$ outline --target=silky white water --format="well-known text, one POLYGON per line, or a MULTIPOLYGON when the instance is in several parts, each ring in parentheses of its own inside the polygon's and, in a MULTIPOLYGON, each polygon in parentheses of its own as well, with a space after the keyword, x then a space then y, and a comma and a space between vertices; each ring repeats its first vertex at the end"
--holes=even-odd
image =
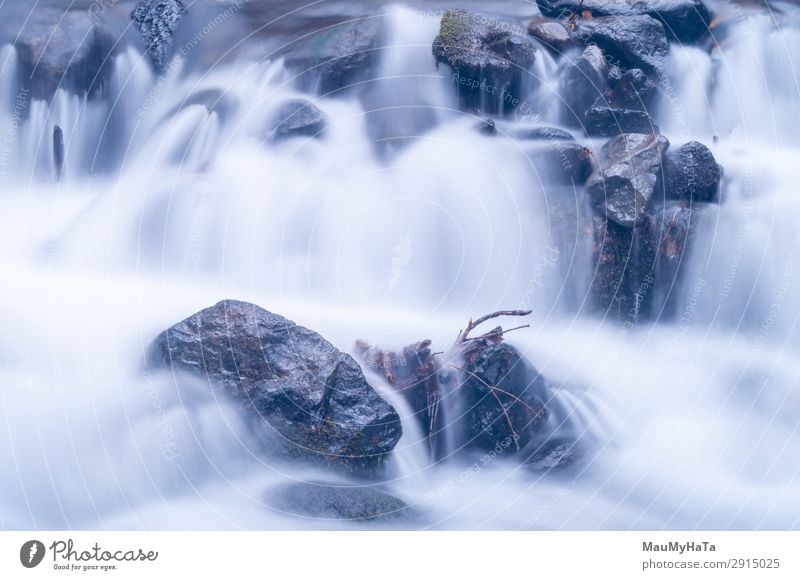
MULTIPOLYGON (((408 527, 462 529, 799 528, 800 524, 800 363, 796 325, 800 310, 800 203, 795 182, 800 150, 797 30, 759 15, 743 16, 712 56, 697 48, 672 48, 665 87, 672 89, 658 120, 674 147, 693 138, 708 144, 725 170, 723 203, 704 209, 704 224, 690 257, 675 319, 632 327, 576 314, 588 288, 587 260, 554 247, 547 210, 551 196, 565 193, 544 186, 525 150, 516 140, 489 138, 474 129, 480 118, 460 111, 445 69, 437 70, 429 49, 438 28, 438 16, 398 6, 385 9, 389 36, 376 79, 358 96, 322 98, 300 92, 281 60, 232 62, 199 75, 175 62, 160 79, 132 47, 118 56, 103 96, 89 101, 59 91, 52 102, 36 101, 17 91, 15 50, 0 50, 0 321, 0 526, 7 528, 259 529, 364 527, 279 513, 268 505, 268 489, 286 481, 335 477, 265 455, 233 407, 201 386, 181 385, 142 370, 143 350, 162 329, 223 298, 247 299, 315 330, 347 352, 357 337, 389 349, 430 337, 436 350, 446 350, 468 319, 497 309, 531 308, 530 327, 508 337, 556 387, 549 405, 554 428, 585 441, 594 458, 580 473, 538 475, 510 460, 477 456, 431 465, 407 406, 373 375, 367 375, 406 418, 386 488, 420 510, 408 527), (283 100, 310 98, 330 120, 324 138, 265 142, 266 128, 283 100), (51 135, 56 123, 64 131, 66 156, 62 180, 55 180, 51 135), (560 300, 567 271, 579 282, 578 300, 560 300)), ((542 55, 532 75, 556 75, 555 65, 542 55)), ((545 77, 535 100, 545 102, 558 83, 545 77)), ((553 124, 556 108, 544 108, 542 121, 553 124)))

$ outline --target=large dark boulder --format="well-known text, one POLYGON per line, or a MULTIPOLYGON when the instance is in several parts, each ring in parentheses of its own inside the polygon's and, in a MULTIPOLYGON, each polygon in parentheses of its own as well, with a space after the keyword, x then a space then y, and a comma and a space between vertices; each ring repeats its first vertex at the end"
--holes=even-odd
POLYGON ((477 108, 493 113, 508 112, 521 103, 526 96, 523 92, 523 81, 536 57, 536 50, 532 41, 524 31, 517 31, 515 26, 502 23, 496 19, 462 10, 447 10, 442 17, 440 31, 433 44, 433 53, 437 61, 448 65, 454 73, 452 77, 461 97, 462 105, 468 108, 477 108))
POLYGON ((321 137, 327 126, 327 122, 323 113, 312 102, 302 99, 293 99, 282 105, 272 122, 273 127, 269 133, 270 138, 277 140, 295 136, 318 138, 321 137))
POLYGON ((381 522, 397 520, 411 516, 412 509, 403 501, 374 487, 345 485, 321 482, 296 482, 281 486, 269 491, 265 497, 265 502, 274 509, 294 515, 320 519, 351 520, 365 522, 381 522))
POLYGON ((668 41, 663 25, 657 20, 647 15, 620 17, 603 17, 580 21, 574 33, 584 44, 591 45, 596 44, 609 58, 611 64, 624 68, 638 68, 648 72, 657 72, 661 70, 669 51, 668 41))
POLYGON ((178 373, 187 373, 202 377, 238 402, 261 428, 265 421, 280 437, 287 452, 293 455, 313 458, 325 464, 343 467, 352 471, 372 471, 382 466, 402 434, 399 416, 367 382, 359 366, 350 356, 339 351, 317 333, 252 304, 228 300, 197 313, 160 334, 150 347, 148 363, 167 367, 178 373))
POLYGON ((139 31, 143 37, 146 49, 157 70, 163 70, 167 64, 175 31, 186 9, 182 0, 142 0, 136 5, 131 13, 131 18, 134 25, 139 31))
POLYGON ((596 46, 589 46, 576 58, 565 57, 560 74, 560 94, 562 98, 562 108, 561 119, 567 126, 584 129, 586 112, 599 100, 603 99, 608 89, 608 65, 601 50, 596 46))
POLYGON ((694 141, 685 144, 678 148, 669 152, 665 159, 665 189, 667 196, 690 203, 715 201, 718 195, 723 172, 722 168, 716 161, 711 151, 705 145, 694 141))
POLYGON ((312 89, 323 95, 345 90, 363 79, 370 78, 380 55, 381 42, 384 34, 384 23, 380 17, 368 17, 361 19, 344 22, 322 29, 296 41, 285 56, 285 63, 299 75, 301 84, 307 89, 312 89))
POLYGON ((651 134, 622 134, 606 143, 602 148, 600 156, 600 168, 589 179, 585 188, 593 206, 600 214, 626 228, 632 228, 640 222, 657 185, 662 178, 662 155, 670 144, 664 136, 651 134))
POLYGON ((26 19, 13 40, 18 56, 21 86, 30 92, 33 98, 48 99, 60 88, 79 94, 93 94, 101 88, 111 74, 114 56, 120 45, 112 31, 90 18, 85 11, 38 8, 25 15, 26 19))
POLYGON ((464 402, 465 434, 467 446, 485 451, 518 452, 531 442, 547 423, 550 414, 544 404, 548 390, 546 381, 515 348, 504 342, 494 344, 483 344, 465 353, 465 365, 459 389, 464 402))
POLYGON ((617 17, 621 21, 635 15, 648 15, 660 21, 671 38, 686 43, 696 42, 708 33, 712 17, 706 5, 700 0, 537 0, 541 13, 551 17, 564 17, 577 13, 589 12, 593 17, 610 16, 617 17))

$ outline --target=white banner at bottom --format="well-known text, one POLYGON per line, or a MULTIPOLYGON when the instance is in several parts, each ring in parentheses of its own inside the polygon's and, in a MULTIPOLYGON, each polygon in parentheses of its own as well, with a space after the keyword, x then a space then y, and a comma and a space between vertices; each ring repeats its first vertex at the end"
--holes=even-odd
POLYGON ((465 578, 506 580, 552 578, 651 578, 800 579, 800 532, 360 532, 0 532, 0 579, 46 578, 108 579, 145 578, 261 578, 337 580, 465 578))

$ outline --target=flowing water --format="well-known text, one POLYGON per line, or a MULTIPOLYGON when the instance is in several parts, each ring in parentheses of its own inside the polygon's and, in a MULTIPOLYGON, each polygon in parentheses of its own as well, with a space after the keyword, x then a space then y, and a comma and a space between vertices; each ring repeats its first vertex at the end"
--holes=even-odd
MULTIPOLYGON (((676 317, 634 327, 579 313, 592 275, 585 245, 557 248, 547 210, 556 195, 582 207, 580 192, 547 188, 519 141, 486 137, 474 129, 480 118, 461 112, 446 71, 436 67, 429 50, 440 21, 433 11, 388 4, 369 16, 386 19, 388 37, 376 75, 358 95, 319 98, 302 92, 280 59, 236 59, 203 71, 178 59, 158 78, 134 47, 120 53, 103 94, 87 100, 59 91, 50 103, 18 92, 15 49, 0 49, 0 321, 0 525, 4 528, 358 528, 358 524, 292 517, 268 506, 270 487, 295 479, 334 477, 265 458, 234 408, 201 388, 177 390, 170 379, 142 371, 142 351, 160 330, 223 298, 247 299, 316 330, 347 352, 358 337, 389 349, 430 337, 436 350, 447 350, 468 318, 498 309, 531 308, 531 327, 508 337, 556 387, 549 404, 553 429, 584 441, 594 460, 577 473, 538 475, 510 460, 484 456, 431 465, 409 408, 376 377, 370 378, 405 418, 404 433, 392 460, 389 489, 422 514, 409 527, 471 529, 800 528, 800 340, 800 205, 794 168, 800 160, 800 30, 795 19, 738 10, 725 41, 711 54, 698 48, 673 47, 663 85, 669 96, 658 119, 673 147, 694 138, 708 144, 725 170, 723 202, 703 210, 703 225, 679 287, 676 317), (313 100, 331 121, 323 140, 264 141, 265 130, 283 100, 302 96, 313 100), (55 179, 51 136, 56 123, 64 132, 66 157, 61 181, 55 179)), ((529 86, 541 121, 553 125, 557 117, 556 63, 541 50, 529 86)))

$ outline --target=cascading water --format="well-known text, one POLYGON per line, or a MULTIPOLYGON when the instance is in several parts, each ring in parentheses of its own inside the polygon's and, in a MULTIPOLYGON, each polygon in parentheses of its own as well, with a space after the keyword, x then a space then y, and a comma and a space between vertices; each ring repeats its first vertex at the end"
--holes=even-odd
MULTIPOLYGON (((356 338, 393 348, 428 337, 444 351, 468 318, 502 308, 532 308, 531 327, 507 337, 556 386, 549 404, 552 433, 586 442, 594 460, 570 478, 535 474, 511 460, 481 457, 431 464, 408 406, 374 375, 368 376, 403 415, 405 435, 397 446, 388 487, 423 513, 422 528, 798 528, 800 520, 788 507, 800 503, 800 366, 794 353, 800 298, 800 207, 794 186, 800 134, 792 122, 800 115, 796 69, 800 32, 756 14, 739 19, 712 55, 698 48, 672 46, 667 75, 671 92, 658 120, 673 147, 695 138, 708 142, 726 171, 723 202, 703 211, 703 224, 679 289, 675 319, 632 327, 579 315, 589 278, 586 240, 566 250, 553 237, 547 210, 557 195, 574 195, 576 188, 550 188, 517 141, 488 137, 476 129, 481 117, 461 112, 446 72, 430 56, 440 17, 402 5, 381 9, 389 32, 376 77, 357 95, 317 96, 303 92, 280 58, 228 61, 200 74, 177 60, 159 77, 133 47, 119 53, 104 92, 86 99, 59 90, 50 102, 19 92, 16 50, 0 50, 0 213, 4 291, 0 296, 5 332, 0 333, 0 407, 4 433, 0 438, 0 526, 7 528, 326 528, 348 524, 294 518, 264 505, 264 490, 288 480, 328 476, 266 459, 234 408, 201 386, 178 393, 170 381, 140 370, 143 350, 161 329, 224 297, 248 299, 318 331, 347 352, 356 338), (271 138, 270 125, 283 102, 307 98, 329 119, 323 139, 271 138), (52 135, 56 124, 64 131, 66 157, 62 179, 55 180, 52 135)), ((540 48, 530 95, 539 117, 505 121, 502 131, 556 121, 557 63, 540 48)))

